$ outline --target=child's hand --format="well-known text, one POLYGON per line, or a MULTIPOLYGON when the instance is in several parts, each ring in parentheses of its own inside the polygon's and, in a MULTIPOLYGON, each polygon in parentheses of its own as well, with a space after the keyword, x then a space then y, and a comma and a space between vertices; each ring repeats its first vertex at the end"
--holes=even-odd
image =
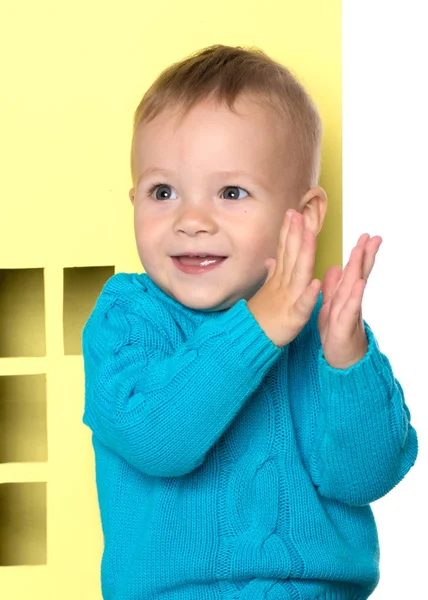
POLYGON ((295 338, 309 319, 319 296, 321 282, 317 279, 312 280, 316 248, 316 237, 314 233, 304 228, 304 221, 302 215, 296 211, 287 211, 281 231, 277 252, 277 259, 267 259, 268 273, 266 281, 254 296, 247 302, 247 306, 261 327, 274 344, 280 347, 284 346, 295 338), (295 217, 291 220, 290 213, 295 217))
POLYGON ((379 235, 371 238, 369 234, 362 234, 351 253, 349 262, 342 271, 341 266, 332 266, 326 271, 322 285, 322 297, 323 301, 318 318, 319 331, 325 359, 333 368, 346 369, 355 364, 365 356, 368 346, 362 315, 362 300, 365 287, 375 261, 375 257, 383 240, 379 235))

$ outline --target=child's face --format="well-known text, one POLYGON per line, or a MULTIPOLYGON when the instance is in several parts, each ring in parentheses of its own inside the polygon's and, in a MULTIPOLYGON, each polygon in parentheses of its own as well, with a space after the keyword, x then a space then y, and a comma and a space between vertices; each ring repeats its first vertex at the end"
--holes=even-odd
POLYGON ((193 108, 184 120, 177 119, 174 113, 166 110, 150 122, 140 126, 135 138, 133 161, 135 187, 129 191, 134 208, 134 225, 138 252, 145 271, 162 290, 182 304, 191 308, 210 311, 226 310, 242 298, 249 300, 263 284, 267 275, 265 260, 276 255, 280 231, 286 210, 290 207, 296 208, 300 199, 296 195, 294 183, 295 168, 287 154, 286 138, 275 114, 243 97, 235 103, 236 115, 225 106, 207 100, 193 108), (228 257, 218 267, 200 274, 190 274, 180 271, 171 257, 186 253, 209 254, 228 257), (247 174, 226 174, 225 171, 243 171, 247 174), (150 194, 150 189, 157 184, 163 185, 150 194), (145 170, 164 169, 144 175, 145 170))

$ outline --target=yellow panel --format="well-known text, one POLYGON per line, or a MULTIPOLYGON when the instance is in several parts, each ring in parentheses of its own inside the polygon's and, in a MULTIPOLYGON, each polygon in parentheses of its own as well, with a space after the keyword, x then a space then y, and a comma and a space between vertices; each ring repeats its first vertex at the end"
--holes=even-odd
POLYGON ((106 267, 86 267, 68 268, 64 270, 64 310, 63 314, 64 326, 64 351, 66 355, 76 355, 82 353, 82 344, 81 333, 84 325, 99 295, 106 280, 114 275, 114 266, 106 267))
POLYGON ((30 483, 6 483, 0 484, 0 567, 19 565, 41 565, 46 564, 46 483, 40 482, 30 483))
POLYGON ((44 286, 42 269, 6 269, 0 270, 0 330, 2 334, 0 338, 0 357, 37 356, 44 356, 46 351, 45 338, 44 305, 44 286))
MULTIPOLYGON (((0 269, 10 277, 0 290, 0 312, 9 311, 0 348, 0 376, 46 374, 47 440, 48 463, 0 463, 0 483, 46 482, 47 566, 0 567, 1 600, 76 600, 100 600, 99 575, 102 541, 96 495, 90 432, 80 423, 83 407, 83 363, 79 352, 80 324, 97 289, 114 265, 116 271, 141 271, 133 234, 132 208, 127 194, 130 187, 129 152, 133 112, 146 89, 164 67, 203 47, 217 43, 258 47, 293 69, 317 102, 324 122, 323 167, 321 182, 329 195, 329 212, 318 242, 318 258, 314 275, 321 278, 330 264, 341 264, 341 0, 272 0, 269 4, 246 0, 218 0, 210 4, 190 0, 147 3, 133 0, 118 3, 76 0, 70 4, 48 0, 8 2, 0 20, 0 53, 8 59, 2 63, 0 109, 0 163, 3 167, 0 182, 1 214, 0 269), (89 285, 79 269, 64 276, 64 268, 97 267, 89 285)), ((35 513, 41 515, 44 499, 33 497, 35 513)))
POLYGON ((42 375, 13 375, 0 377, 0 463, 42 462, 47 460, 47 431, 46 398, 46 376, 42 375))

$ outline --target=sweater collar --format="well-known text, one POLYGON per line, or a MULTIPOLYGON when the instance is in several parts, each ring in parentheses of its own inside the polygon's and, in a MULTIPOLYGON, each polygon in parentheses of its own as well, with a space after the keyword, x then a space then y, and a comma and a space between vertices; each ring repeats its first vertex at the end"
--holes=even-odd
POLYGON ((147 273, 134 273, 134 282, 141 287, 145 288, 149 293, 171 308, 186 314, 195 319, 202 321, 208 319, 206 318, 214 319, 228 311, 223 310, 221 311, 215 311, 200 309, 194 309, 182 304, 168 294, 153 281, 147 273))

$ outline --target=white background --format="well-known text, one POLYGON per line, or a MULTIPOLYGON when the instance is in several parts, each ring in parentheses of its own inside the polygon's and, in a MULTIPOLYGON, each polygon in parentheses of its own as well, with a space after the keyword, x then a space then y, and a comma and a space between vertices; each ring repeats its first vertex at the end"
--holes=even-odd
POLYGON ((380 541, 380 584, 369 600, 428 600, 428 485, 427 437, 428 433, 428 329, 427 322, 428 168, 428 2, 412 0, 406 2, 366 0, 343 0, 343 266, 348 262, 350 253, 360 234, 380 235, 383 239, 363 300, 363 316, 373 330, 382 352, 388 356, 396 377, 403 386, 406 400, 419 440, 419 455, 415 465, 400 484, 384 497, 371 505, 377 522, 380 541))

